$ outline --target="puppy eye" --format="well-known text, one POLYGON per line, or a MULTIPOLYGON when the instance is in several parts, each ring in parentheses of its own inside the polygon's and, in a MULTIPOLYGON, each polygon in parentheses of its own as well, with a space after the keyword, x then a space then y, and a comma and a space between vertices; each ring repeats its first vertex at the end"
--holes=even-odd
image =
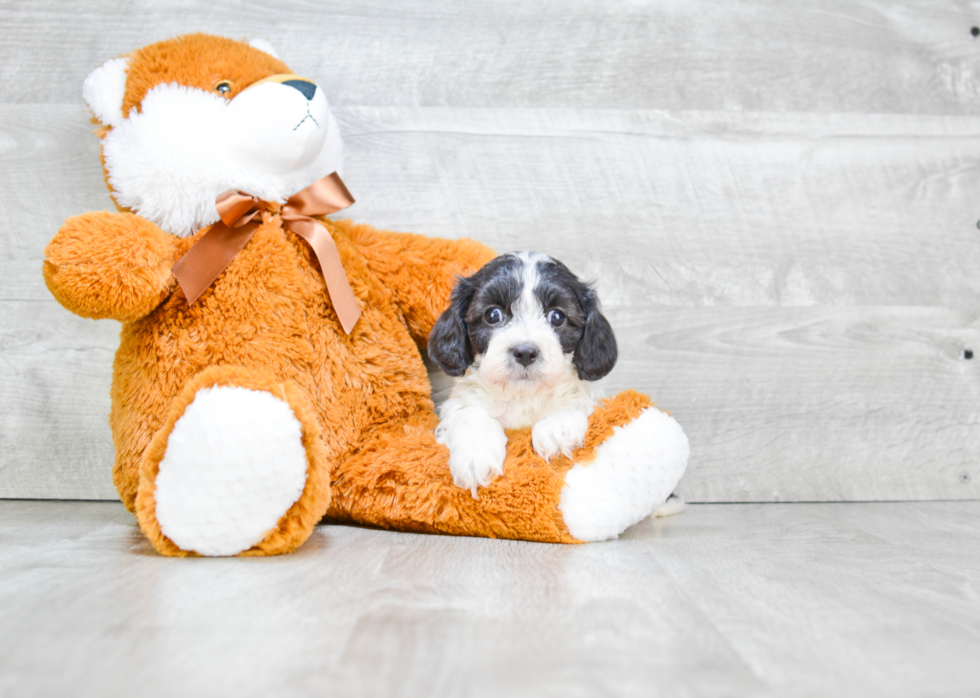
POLYGON ((215 84, 214 90, 220 94, 224 95, 230 93, 232 90, 232 86, 230 82, 226 80, 222 80, 215 84))
POLYGON ((502 321, 503 317, 501 310, 495 307, 488 309, 485 313, 484 318, 488 325, 493 325, 497 324, 502 321))
POLYGON ((556 328, 560 327, 564 324, 566 319, 565 315, 562 311, 555 309, 548 312, 548 320, 551 325, 556 328))

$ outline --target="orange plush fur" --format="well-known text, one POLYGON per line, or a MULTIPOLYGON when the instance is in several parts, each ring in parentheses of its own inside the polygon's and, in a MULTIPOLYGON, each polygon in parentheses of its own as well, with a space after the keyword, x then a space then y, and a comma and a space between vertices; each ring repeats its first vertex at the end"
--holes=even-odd
MULTIPOLYGON (((604 402, 593 414, 586 444, 570 459, 561 456, 547 463, 532 451, 528 429, 511 433, 503 475, 481 490, 479 501, 452 483, 446 447, 436 443, 433 430, 437 423, 420 349, 448 300, 457 275, 470 275, 495 255, 488 247, 468 239, 448 240, 383 231, 348 221, 323 220, 335 242, 363 314, 349 336, 340 328, 315 258, 305 242, 283 228, 276 205, 270 205, 255 236, 195 304, 189 306, 169 270, 205 231, 185 239, 171 235, 134 213, 88 213, 68 220, 45 250, 44 277, 51 292, 66 308, 84 317, 118 319, 123 325, 113 373, 111 427, 117 453, 112 475, 120 496, 158 551, 166 555, 190 555, 163 534, 155 516, 155 481, 170 433, 199 388, 220 385, 266 391, 288 404, 301 424, 308 465, 306 485, 300 497, 262 541, 240 554, 258 555, 288 552, 300 545, 322 518, 401 530, 576 543, 563 521, 559 505, 565 473, 574 462, 588 461, 597 446, 650 405, 647 397, 629 391, 604 402)), ((154 85, 173 81, 211 91, 218 79, 230 80, 235 92, 266 76, 290 71, 279 60, 239 42, 199 34, 148 46, 132 54, 122 111, 128 114, 154 85)))

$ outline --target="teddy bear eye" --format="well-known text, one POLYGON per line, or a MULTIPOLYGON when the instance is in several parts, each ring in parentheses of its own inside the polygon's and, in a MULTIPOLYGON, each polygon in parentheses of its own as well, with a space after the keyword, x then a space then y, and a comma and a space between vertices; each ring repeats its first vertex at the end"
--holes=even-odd
POLYGON ((551 325, 556 328, 560 327, 564 324, 566 319, 565 314, 561 311, 557 309, 554 309, 548 312, 548 320, 551 325))
POLYGON ((485 321, 490 325, 495 325, 499 323, 503 318, 501 310, 498 308, 494 307, 487 310, 484 315, 485 321))
POLYGON ((232 87, 230 82, 224 80, 219 82, 215 86, 214 90, 220 94, 226 94, 232 91, 232 87))

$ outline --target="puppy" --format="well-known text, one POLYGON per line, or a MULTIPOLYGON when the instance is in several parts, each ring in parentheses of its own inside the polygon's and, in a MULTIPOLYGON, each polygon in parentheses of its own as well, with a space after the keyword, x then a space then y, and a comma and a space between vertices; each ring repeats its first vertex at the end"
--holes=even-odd
POLYGON ((470 490, 476 499, 478 485, 487 486, 494 475, 502 475, 507 439, 504 429, 531 427, 533 449, 546 460, 560 453, 568 456, 583 443, 594 401, 591 383, 610 373, 618 357, 617 343, 611 326, 600 311, 596 292, 560 262, 537 252, 518 252, 497 257, 469 278, 460 278, 452 294, 451 303, 433 327, 428 340, 428 356, 448 374, 458 378, 446 402, 441 406, 437 440, 450 448, 450 468, 456 485, 470 490))

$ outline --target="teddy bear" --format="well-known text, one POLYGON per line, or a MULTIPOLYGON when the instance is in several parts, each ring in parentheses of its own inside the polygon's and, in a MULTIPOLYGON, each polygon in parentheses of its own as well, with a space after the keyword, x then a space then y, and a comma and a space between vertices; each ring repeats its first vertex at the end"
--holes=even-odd
POLYGON ((110 423, 115 448, 114 485, 155 549, 166 556, 259 556, 293 552, 321 522, 352 523, 394 530, 570 543, 612 539, 667 500, 685 470, 690 446, 681 427, 645 395, 629 390, 599 402, 582 448, 546 461, 534 452, 528 430, 510 432, 503 474, 473 495, 452 482, 446 448, 435 440, 436 417, 422 352, 436 319, 446 309, 456 278, 470 276, 496 254, 471 239, 438 239, 325 217, 353 201, 342 182, 342 141, 325 93, 314 82, 291 72, 269 44, 195 34, 162 41, 109 60, 85 78, 83 96, 98 123, 105 182, 119 211, 87 213, 68 219, 45 249, 44 278, 52 294, 67 309, 86 318, 113 318, 123 325, 113 368, 110 423))

